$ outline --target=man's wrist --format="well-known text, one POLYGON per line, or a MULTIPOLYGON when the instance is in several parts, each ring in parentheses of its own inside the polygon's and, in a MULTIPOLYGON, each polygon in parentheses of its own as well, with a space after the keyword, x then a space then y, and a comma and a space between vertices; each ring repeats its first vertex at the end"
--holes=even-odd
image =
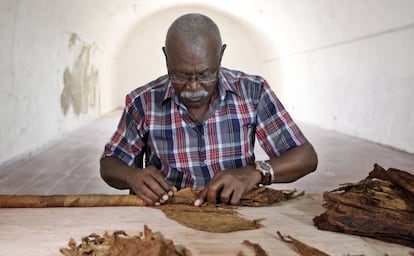
POLYGON ((259 183, 257 184, 264 185, 269 185, 273 183, 275 174, 273 169, 271 165, 268 162, 264 161, 257 161, 255 162, 256 170, 257 170, 261 173, 262 177, 259 183))

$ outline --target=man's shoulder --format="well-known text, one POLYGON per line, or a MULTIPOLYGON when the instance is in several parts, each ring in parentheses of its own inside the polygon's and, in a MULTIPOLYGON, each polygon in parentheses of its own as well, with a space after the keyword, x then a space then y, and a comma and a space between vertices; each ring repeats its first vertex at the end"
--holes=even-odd
POLYGON ((232 70, 227 68, 222 68, 221 71, 223 78, 221 81, 223 86, 224 86, 225 90, 229 90, 235 92, 238 96, 243 98, 258 99, 267 83, 262 76, 249 74, 245 72, 236 70, 232 70))
POLYGON ((227 79, 231 81, 251 81, 255 83, 263 83, 264 79, 265 80, 262 76, 253 74, 250 74, 246 72, 238 70, 226 68, 227 67, 221 67, 221 71, 224 77, 227 79))
POLYGON ((154 94, 160 93, 164 93, 169 83, 168 75, 163 75, 152 81, 146 84, 131 91, 128 95, 131 97, 135 98, 150 93, 156 93, 154 94))

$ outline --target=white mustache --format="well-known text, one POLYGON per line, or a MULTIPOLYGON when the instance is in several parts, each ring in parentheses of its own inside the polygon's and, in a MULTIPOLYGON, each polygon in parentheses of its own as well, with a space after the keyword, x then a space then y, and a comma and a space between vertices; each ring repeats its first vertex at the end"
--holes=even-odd
POLYGON ((181 97, 189 99, 194 98, 203 97, 207 97, 209 95, 208 91, 207 91, 203 89, 199 90, 194 92, 186 91, 181 92, 181 97))

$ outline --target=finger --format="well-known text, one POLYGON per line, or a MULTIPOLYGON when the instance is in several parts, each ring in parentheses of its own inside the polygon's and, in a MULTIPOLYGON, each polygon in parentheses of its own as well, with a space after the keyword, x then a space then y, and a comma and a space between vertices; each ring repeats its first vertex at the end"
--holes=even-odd
POLYGON ((172 190, 172 186, 169 186, 165 179, 165 178, 162 174, 157 171, 152 173, 151 174, 152 178, 157 181, 160 186, 163 190, 167 192, 172 190))
POLYGON ((159 201, 160 204, 162 204, 169 200, 169 198, 168 194, 164 194, 159 201))
POLYGON ((199 194, 197 199, 196 200, 194 204, 194 206, 198 206, 197 207, 204 203, 207 192, 208 189, 206 188, 204 188, 199 194))
POLYGON ((226 187, 224 187, 220 193, 220 197, 221 203, 228 204, 230 200, 231 199, 234 192, 234 190, 228 186, 226 187))
MULTIPOLYGON (((170 197, 173 195, 174 191, 174 187, 169 185, 168 184, 165 179, 165 178, 155 167, 151 166, 147 168, 150 168, 149 174, 151 175, 152 179, 154 179, 158 184, 161 189, 159 189, 156 187, 153 188, 157 190, 155 191, 160 197, 166 194, 170 197)), ((176 187, 175 190, 176 192, 176 187)))
POLYGON ((168 191, 168 196, 171 197, 175 194, 174 193, 178 191, 178 190, 175 186, 171 186, 171 188, 169 192, 168 191))
POLYGON ((144 184, 140 187, 139 192, 139 194, 137 193, 139 196, 143 196, 143 197, 147 198, 153 202, 159 202, 163 195, 163 194, 160 195, 155 192, 154 193, 154 188, 149 185, 148 183, 144 182, 144 184))
POLYGON ((239 190, 234 190, 232 194, 230 203, 233 205, 234 205, 238 204, 243 194, 243 191, 239 190))
POLYGON ((222 189, 223 189, 224 184, 213 184, 209 186, 207 186, 208 188, 206 198, 208 202, 215 203, 218 195, 220 194, 222 189))
POLYGON ((153 201, 158 201, 162 203, 164 202, 160 200, 164 200, 165 201, 169 199, 168 192, 169 191, 164 190, 164 188, 159 184, 157 180, 156 180, 151 177, 145 180, 144 181, 145 187, 149 188, 148 189, 147 194, 148 192, 147 196, 153 199, 155 200, 153 201))
POLYGON ((145 205, 150 206, 154 205, 157 202, 153 200, 143 194, 138 194, 137 192, 137 196, 144 201, 145 205))

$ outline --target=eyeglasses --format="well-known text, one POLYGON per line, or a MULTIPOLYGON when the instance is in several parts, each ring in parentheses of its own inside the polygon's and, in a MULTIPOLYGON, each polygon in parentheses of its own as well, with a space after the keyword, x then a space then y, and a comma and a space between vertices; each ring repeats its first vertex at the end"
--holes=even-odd
POLYGON ((182 85, 186 84, 194 78, 196 80, 203 84, 207 84, 215 82, 217 79, 218 69, 213 72, 209 71, 198 74, 192 75, 194 74, 175 74, 171 72, 169 72, 169 77, 171 82, 173 83, 182 85))

